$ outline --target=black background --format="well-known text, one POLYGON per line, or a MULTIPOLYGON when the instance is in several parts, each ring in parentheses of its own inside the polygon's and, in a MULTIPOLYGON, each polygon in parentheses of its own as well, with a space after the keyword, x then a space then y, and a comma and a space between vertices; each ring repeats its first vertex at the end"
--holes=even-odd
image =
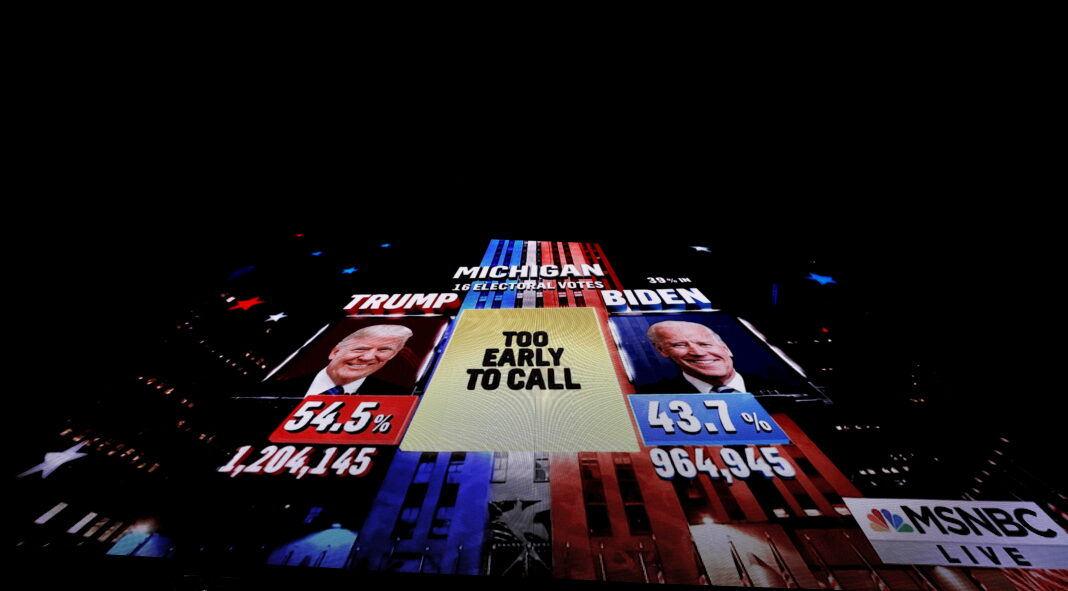
MULTIPOLYGON (((158 100, 147 94, 121 100, 51 98, 13 163, 34 183, 18 199, 29 208, 8 220, 14 231, 8 288, 16 297, 8 316, 22 321, 13 343, 20 351, 10 371, 25 381, 14 401, 19 417, 41 412, 39 393, 128 373, 123 360, 134 359, 194 301, 280 235, 308 232, 399 240, 483 242, 491 238, 672 243, 723 241, 723 273, 741 284, 773 267, 817 260, 853 285, 847 304, 868 320, 863 330, 874 372, 894 367, 904 352, 938 362, 959 404, 959 434, 1000 420, 1052 463, 1060 383, 1059 234, 1035 175, 1049 162, 1008 124, 979 118, 981 106, 961 99, 843 100, 815 109, 783 98, 761 97, 745 117, 725 108, 696 118, 684 115, 639 124, 595 103, 577 111, 558 101, 559 118, 538 109, 507 113, 499 126, 485 113, 476 128, 468 111, 453 110, 434 98, 406 97, 395 115, 335 102, 321 111, 303 106, 279 113, 250 97, 222 93, 158 100)), ((17 421, 15 433, 34 430, 33 420, 17 421)), ((263 574, 236 573, 252 581, 263 574)))
POLYGON ((445 255, 496 238, 597 241, 649 245, 651 259, 662 245, 716 243, 716 268, 701 270, 739 287, 788 266, 802 269, 808 260, 849 283, 849 296, 834 303, 864 321, 864 341, 875 375, 909 355, 934 362, 951 382, 962 422, 980 425, 1011 415, 1020 437, 1041 441, 1056 429, 1060 362, 1052 344, 1059 340, 1056 283, 1060 274, 1044 212, 1029 207, 1028 180, 997 174, 993 159, 943 158, 939 145, 912 143, 889 125, 872 124, 863 150, 843 142, 817 147, 770 147, 754 140, 706 151, 678 143, 667 150, 591 150, 545 137, 514 151, 496 149, 493 141, 430 133, 428 142, 384 141, 382 149, 359 154, 319 144, 300 154, 269 138, 256 146, 257 126, 248 127, 236 152, 226 142, 190 143, 189 133, 173 122, 158 129, 179 137, 174 142, 150 141, 159 151, 120 147, 105 161, 91 151, 68 161, 66 191, 87 196, 38 216, 45 223, 15 250, 21 296, 37 321, 23 336, 33 384, 120 372, 127 352, 140 351, 196 300, 236 269, 263 256, 263 247, 297 231, 337 239, 424 242, 445 255))

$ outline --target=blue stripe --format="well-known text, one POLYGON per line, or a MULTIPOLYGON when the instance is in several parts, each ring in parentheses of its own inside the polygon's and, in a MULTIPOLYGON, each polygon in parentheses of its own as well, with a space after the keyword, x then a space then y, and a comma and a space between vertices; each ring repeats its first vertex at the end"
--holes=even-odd
MULTIPOLYGON (((508 266, 520 266, 522 263, 521 257, 524 243, 523 241, 511 241, 511 257, 508 266)), ((516 308, 516 292, 513 288, 503 293, 503 299, 500 308, 516 308)), ((517 283, 517 279, 510 279, 506 282, 512 284, 517 283)))
MULTIPOLYGON (((480 295, 483 295, 487 292, 480 292, 472 290, 468 291, 461 306, 461 310, 466 309, 480 309, 485 307, 484 301, 480 302, 480 295)), ((493 260, 495 252, 500 241, 495 239, 490 241, 488 248, 484 254, 480 264, 481 267, 493 266, 493 260)), ((485 281, 474 281, 470 285, 473 289, 476 284, 485 284, 485 281)))

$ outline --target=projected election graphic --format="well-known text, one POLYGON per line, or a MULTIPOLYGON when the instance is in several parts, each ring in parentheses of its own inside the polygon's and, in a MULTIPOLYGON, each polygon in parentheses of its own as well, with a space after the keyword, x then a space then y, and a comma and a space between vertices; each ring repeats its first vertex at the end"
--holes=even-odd
POLYGON ((632 395, 628 397, 645 445, 685 445, 706 444, 727 445, 736 444, 789 443, 783 432, 751 394, 746 393, 724 394, 632 395))
POLYGON ((650 460, 655 467, 655 471, 661 478, 669 480, 679 477, 692 479, 703 473, 713 480, 721 480, 730 485, 735 479, 762 478, 793 478, 798 471, 784 458, 779 455, 780 451, 775 447, 757 447, 749 446, 740 450, 726 447, 718 448, 695 448, 692 453, 683 448, 652 448, 649 453, 650 460))
POLYGON ((435 348, 442 338, 449 320, 442 316, 386 317, 380 316, 346 316, 300 335, 305 341, 299 342, 277 365, 270 366, 267 374, 255 388, 240 394, 246 396, 293 398, 322 395, 374 395, 401 396, 413 393, 413 388, 423 381, 435 348))
POLYGON ((856 517, 863 533, 872 543, 882 559, 889 563, 1025 568, 1068 568, 1068 535, 1037 504, 1026 502, 970 501, 868 498, 845 498, 845 502, 856 517))
POLYGON ((400 447, 405 451, 463 450, 468 451, 638 451, 637 443, 596 315, 591 309, 573 308, 521 310, 466 310, 461 316, 451 341, 400 447))
POLYGON ((366 396, 352 397, 308 396, 274 432, 269 439, 274 443, 375 444, 395 445, 400 441, 418 398, 413 396, 380 397, 366 396))
MULTIPOLYGON (((784 257, 760 255, 765 230, 753 220, 719 218, 702 238, 684 241, 646 235, 651 227, 676 229, 686 214, 674 207, 646 211, 615 240, 593 241, 575 219, 553 230, 577 234, 573 240, 522 240, 457 231, 447 210, 435 215, 440 232, 366 239, 376 220, 360 216, 352 231, 326 235, 307 228, 235 254, 231 272, 210 277, 171 323, 145 319, 164 330, 115 350, 114 377, 78 374, 47 390, 48 412, 30 408, 11 452, 15 562, 37 557, 44 572, 79 569, 101 556, 114 566, 151 556, 186 581, 213 582, 203 573, 264 572, 273 581, 290 576, 293 588, 449 584, 454 573, 462 585, 553 587, 563 580, 658 585, 901 591, 1061 591, 1068 588, 1068 510, 1056 444, 1029 447, 1005 429, 1013 411, 1028 412, 1025 436, 1049 435, 1036 405, 1051 392, 1031 385, 1043 366, 1015 367, 1002 387, 953 393, 956 382, 937 365, 941 352, 929 333, 933 314, 918 318, 874 306, 874 282, 797 244, 784 257), (1004 404, 1007 386, 1028 404, 1004 404)), ((994 315, 975 322, 997 327, 994 315)))
POLYGON ((329 447, 324 449, 307 446, 299 449, 294 446, 280 446, 270 445, 258 450, 248 445, 240 447, 228 463, 218 468, 218 472, 227 474, 231 476, 259 474, 266 475, 287 475, 300 479, 308 475, 317 476, 332 474, 339 476, 364 476, 372 466, 372 457, 378 453, 377 448, 371 447, 360 448, 352 447, 345 448, 329 447), (315 453, 321 451, 321 457, 315 453))

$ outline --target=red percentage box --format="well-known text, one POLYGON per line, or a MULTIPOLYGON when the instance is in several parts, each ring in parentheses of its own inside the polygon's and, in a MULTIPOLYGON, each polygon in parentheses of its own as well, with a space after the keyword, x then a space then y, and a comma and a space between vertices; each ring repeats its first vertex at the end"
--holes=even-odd
POLYGON ((306 397, 269 437, 270 441, 276 443, 357 444, 397 445, 401 441, 419 397, 415 396, 364 396, 360 395, 342 396, 315 395, 306 397))

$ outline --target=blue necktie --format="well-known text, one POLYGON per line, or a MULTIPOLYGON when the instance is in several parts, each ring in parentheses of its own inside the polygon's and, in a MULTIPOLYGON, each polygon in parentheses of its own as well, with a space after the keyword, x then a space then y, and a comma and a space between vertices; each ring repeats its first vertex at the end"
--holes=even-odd
POLYGON ((321 395, 339 395, 344 393, 344 386, 335 386, 321 393, 321 395))
POLYGON ((726 386, 718 386, 714 388, 714 392, 719 393, 738 393, 739 391, 733 388, 726 386))

